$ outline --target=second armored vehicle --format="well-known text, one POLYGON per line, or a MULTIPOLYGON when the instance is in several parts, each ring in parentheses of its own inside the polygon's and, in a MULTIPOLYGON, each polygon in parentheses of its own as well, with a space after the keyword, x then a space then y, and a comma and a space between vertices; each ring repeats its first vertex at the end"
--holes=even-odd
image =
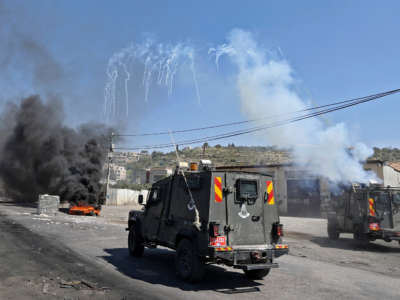
POLYGON ((354 186, 344 191, 332 200, 334 208, 328 214, 328 234, 329 238, 334 240, 339 238, 340 233, 353 233, 355 240, 372 241, 378 239, 382 239, 388 242, 395 240, 400 242, 400 189, 392 188, 384 188, 376 186, 354 186))

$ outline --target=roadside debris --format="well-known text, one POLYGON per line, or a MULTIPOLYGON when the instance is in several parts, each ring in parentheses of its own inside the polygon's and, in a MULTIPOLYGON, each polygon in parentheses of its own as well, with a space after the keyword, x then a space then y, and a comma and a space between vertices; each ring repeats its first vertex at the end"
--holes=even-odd
POLYGON ((49 284, 48 283, 44 283, 42 291, 43 293, 47 294, 49 289, 49 284))
POLYGON ((94 284, 89 282, 85 280, 81 280, 81 283, 85 285, 90 288, 95 289, 96 287, 94 284))
POLYGON ((60 288, 75 288, 81 284, 81 281, 67 281, 61 280, 60 283, 60 288))
POLYGON ((98 288, 96 284, 83 279, 82 280, 78 280, 70 281, 60 280, 59 287, 62 288, 74 288, 78 290, 80 289, 87 288, 95 290, 103 290, 103 291, 107 290, 111 290, 111 288, 105 287, 98 288))

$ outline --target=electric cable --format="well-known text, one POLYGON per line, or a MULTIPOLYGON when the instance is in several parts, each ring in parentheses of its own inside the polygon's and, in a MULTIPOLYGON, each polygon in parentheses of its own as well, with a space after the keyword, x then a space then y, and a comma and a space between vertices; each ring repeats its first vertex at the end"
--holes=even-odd
POLYGON ((191 132, 212 129, 231 126, 239 125, 263 120, 268 119, 291 115, 303 112, 316 110, 320 109, 358 101, 368 98, 378 96, 379 98, 383 94, 385 96, 390 94, 399 92, 400 89, 398 89, 372 95, 341 101, 319 106, 308 108, 287 113, 273 116, 266 116, 261 118, 257 118, 248 120, 225 123, 213 125, 202 127, 185 129, 177 130, 169 132, 169 131, 152 132, 148 133, 128 134, 115 134, 115 136, 124 137, 132 137, 155 136, 160 135, 175 134, 191 132))
MULTIPOLYGON (((396 93, 400 92, 400 89, 390 91, 354 99, 336 103, 342 103, 342 105, 337 105, 334 107, 328 108, 311 113, 306 114, 291 118, 277 121, 272 123, 263 124, 259 126, 233 131, 211 136, 203 137, 196 139, 188 140, 184 140, 176 143, 176 145, 187 145, 194 144, 211 141, 219 140, 263 130, 286 125, 306 119, 314 117, 350 107, 374 100, 396 93)), ((132 150, 151 149, 170 148, 175 146, 175 144, 169 143, 163 144, 147 145, 132 147, 119 147, 114 149, 121 150, 132 150)), ((334 106, 329 104, 322 107, 334 106)))

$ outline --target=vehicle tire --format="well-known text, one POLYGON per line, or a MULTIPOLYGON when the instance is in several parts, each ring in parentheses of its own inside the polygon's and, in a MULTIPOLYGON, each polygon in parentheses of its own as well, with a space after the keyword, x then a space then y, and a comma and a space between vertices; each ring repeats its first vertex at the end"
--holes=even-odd
POLYGON ((142 243, 140 238, 138 236, 134 227, 132 226, 131 226, 129 231, 128 240, 128 244, 129 254, 134 257, 140 257, 143 255, 144 251, 144 247, 142 243))
POLYGON ((89 214, 91 216, 95 216, 95 213, 92 211, 90 211, 89 214))
POLYGON ((192 283, 200 281, 203 278, 205 266, 202 260, 192 242, 188 239, 182 239, 179 243, 176 252, 176 258, 175 262, 177 274, 180 278, 188 282, 192 282, 192 283))
POLYGON ((262 279, 269 274, 270 270, 270 268, 266 269, 252 270, 244 270, 245 275, 248 279, 253 280, 257 280, 262 279))
POLYGON ((337 229, 336 223, 328 222, 328 227, 327 232, 328 230, 328 238, 331 240, 335 240, 339 239, 340 234, 337 229))

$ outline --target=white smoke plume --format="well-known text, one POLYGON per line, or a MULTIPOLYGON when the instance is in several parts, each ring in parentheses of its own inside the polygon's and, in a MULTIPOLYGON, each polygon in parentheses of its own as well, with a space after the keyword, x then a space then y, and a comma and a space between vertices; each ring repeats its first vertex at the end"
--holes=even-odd
MULTIPOLYGON (((243 112, 251 119, 263 118, 268 115, 276 115, 301 110, 307 108, 306 104, 295 91, 293 73, 290 65, 285 59, 276 59, 265 49, 257 44, 252 34, 243 30, 235 29, 228 35, 228 43, 212 49, 208 51, 214 54, 217 67, 221 68, 221 60, 225 55, 237 68, 237 87, 243 112)), ((264 133, 267 142, 278 146, 292 149, 295 161, 300 166, 316 175, 324 176, 334 182, 360 182, 365 183, 372 179, 377 180, 372 172, 366 172, 360 163, 374 152, 365 145, 353 142, 344 123, 340 123, 326 128, 318 118, 312 118, 286 126, 282 126, 267 130, 264 133)))

